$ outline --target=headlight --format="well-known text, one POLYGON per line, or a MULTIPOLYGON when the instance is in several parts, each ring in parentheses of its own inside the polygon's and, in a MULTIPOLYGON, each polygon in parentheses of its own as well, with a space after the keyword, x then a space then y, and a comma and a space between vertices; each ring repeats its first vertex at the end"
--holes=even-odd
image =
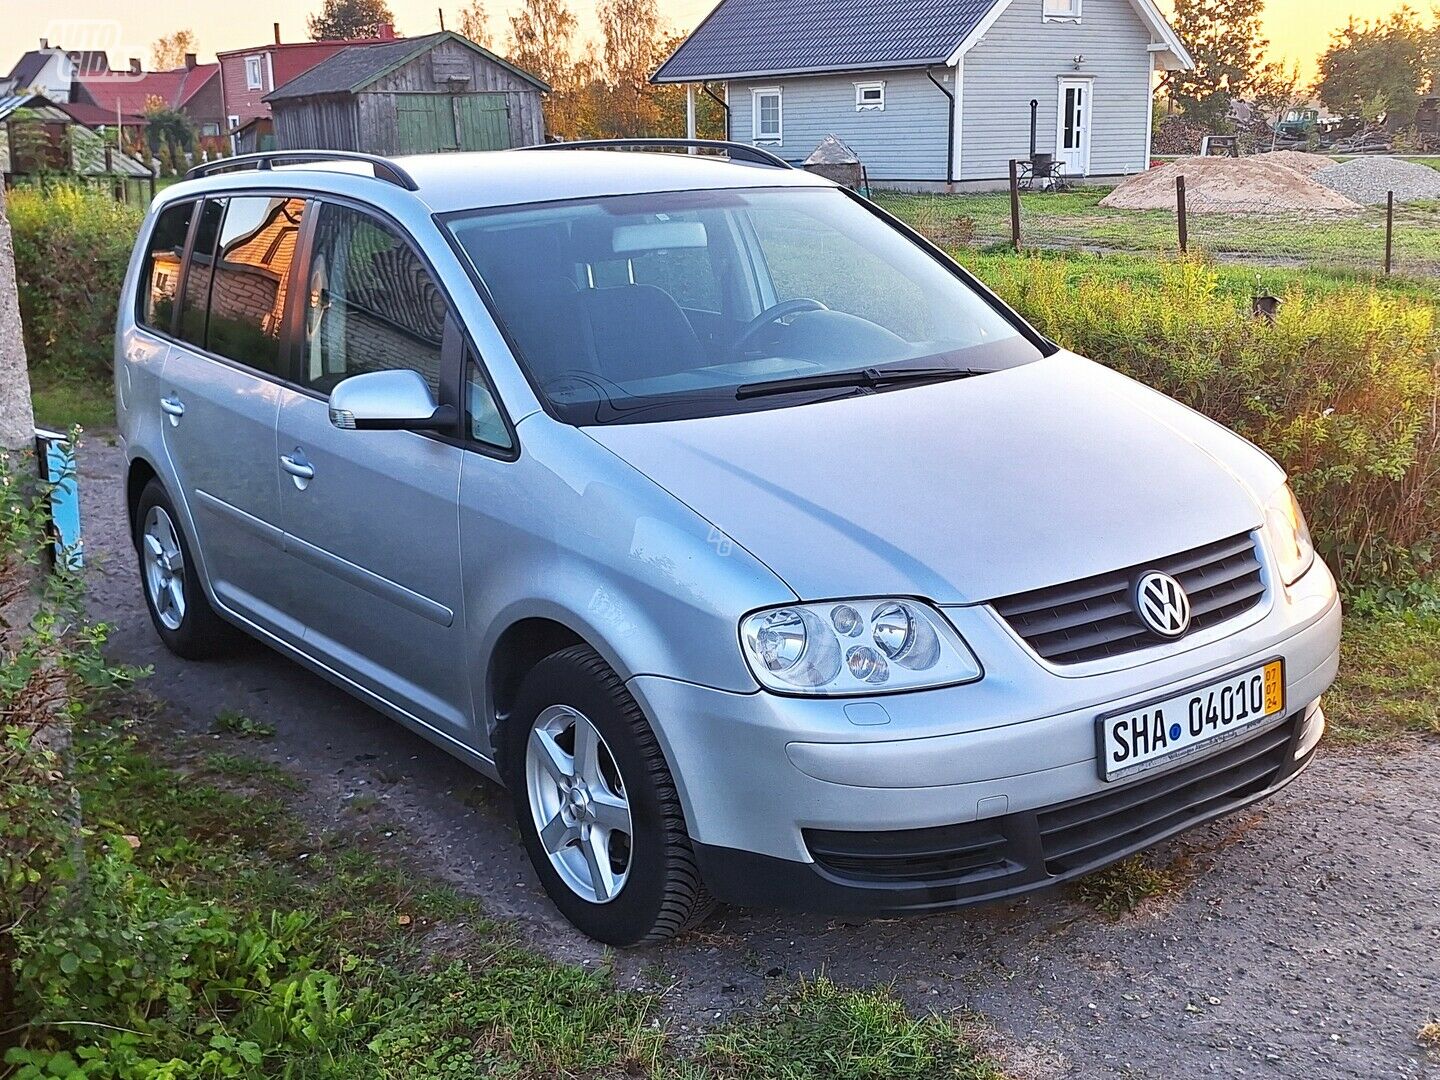
POLYGON ((1315 551, 1306 520, 1291 488, 1286 484, 1271 498, 1266 507, 1266 530, 1279 574, 1286 586, 1292 585, 1308 572, 1315 560, 1315 551))
POLYGON ((747 661, 761 686, 780 692, 821 696, 855 696, 951 685, 980 679, 982 670, 968 647, 938 611, 915 601, 903 599, 875 599, 788 606, 752 614, 742 622, 740 636, 747 661))

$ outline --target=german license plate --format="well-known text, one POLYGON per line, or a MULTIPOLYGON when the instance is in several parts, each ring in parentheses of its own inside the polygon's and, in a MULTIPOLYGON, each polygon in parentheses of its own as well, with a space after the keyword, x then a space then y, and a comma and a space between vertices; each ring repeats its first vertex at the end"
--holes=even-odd
POLYGON ((1164 764, 1176 758, 1207 750, 1281 713, 1285 710, 1284 661, 1277 659, 1186 692, 1099 719, 1100 772, 1103 779, 1111 781, 1164 764))

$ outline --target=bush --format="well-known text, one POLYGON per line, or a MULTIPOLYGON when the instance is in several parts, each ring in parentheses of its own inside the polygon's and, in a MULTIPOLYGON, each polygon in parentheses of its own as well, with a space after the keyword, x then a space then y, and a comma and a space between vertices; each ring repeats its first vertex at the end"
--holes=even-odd
POLYGON ((61 378, 109 377, 119 295, 133 244, 143 215, 141 209, 117 202, 107 192, 68 185, 16 189, 6 196, 12 229, 21 309, 30 364, 39 373, 61 378))
POLYGON ((1248 301, 1222 290, 1215 270, 1195 260, 1166 264, 1158 285, 1139 288, 1123 281, 1071 276, 1062 262, 1020 257, 987 266, 986 282, 1052 338, 1071 349, 1100 360, 1180 400, 1257 442, 1286 468, 1309 514, 1318 544, 1347 587, 1412 581, 1435 568, 1440 526, 1440 434, 1435 415, 1438 334, 1431 305, 1356 286, 1316 297, 1295 289, 1286 294, 1274 325, 1251 315, 1248 301))

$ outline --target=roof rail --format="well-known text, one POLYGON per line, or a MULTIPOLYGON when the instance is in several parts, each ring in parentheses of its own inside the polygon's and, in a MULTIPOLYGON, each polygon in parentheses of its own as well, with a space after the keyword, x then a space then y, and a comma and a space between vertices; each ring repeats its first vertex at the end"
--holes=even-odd
POLYGON ((373 169, 375 177, 410 191, 419 191, 419 186, 407 171, 383 156, 356 152, 329 150, 276 150, 237 156, 195 166, 186 173, 185 180, 193 179, 246 169, 270 171, 278 164, 298 164, 335 161, 369 164, 373 169))
POLYGON ((732 159, 774 168, 793 170, 793 165, 767 150, 748 144, 727 141, 673 138, 633 138, 629 139, 598 139, 538 144, 520 148, 524 150, 589 150, 593 149, 616 150, 653 148, 666 149, 700 149, 722 151, 732 159))

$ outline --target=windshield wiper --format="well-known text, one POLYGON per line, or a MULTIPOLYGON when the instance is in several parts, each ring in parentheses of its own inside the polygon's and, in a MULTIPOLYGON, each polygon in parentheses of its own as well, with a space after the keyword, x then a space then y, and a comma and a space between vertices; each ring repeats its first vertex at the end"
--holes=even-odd
POLYGON ((964 378, 987 374, 987 370, 950 367, 918 367, 914 368, 869 368, 856 371, 835 372, 743 385, 736 390, 736 399, 741 400, 803 392, 854 387, 871 389, 890 388, 904 385, 964 378))

